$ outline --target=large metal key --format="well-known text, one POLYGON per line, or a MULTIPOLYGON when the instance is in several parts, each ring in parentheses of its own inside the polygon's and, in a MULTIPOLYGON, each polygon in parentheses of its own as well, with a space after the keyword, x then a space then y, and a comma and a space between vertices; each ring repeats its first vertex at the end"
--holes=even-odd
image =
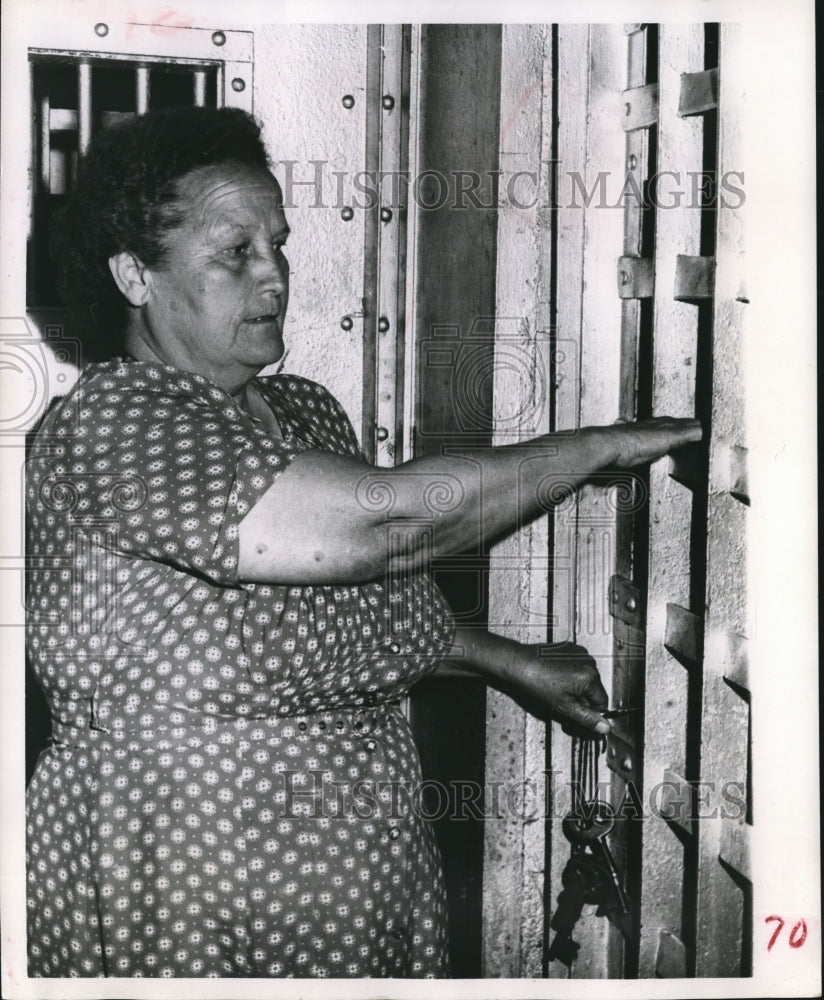
POLYGON ((588 887, 583 882, 576 879, 565 885, 558 897, 556 907, 550 922, 550 926, 561 934, 565 933, 570 935, 581 914, 588 892, 588 887))
POLYGON ((579 946, 572 938, 572 932, 580 916, 590 888, 577 870, 572 869, 571 862, 575 859, 570 859, 562 874, 563 888, 557 899, 557 905, 550 922, 550 927, 556 931, 556 935, 551 944, 548 953, 548 957, 551 961, 556 959, 568 966, 577 958, 579 946))
POLYGON ((622 914, 627 914, 629 910, 629 900, 623 886, 622 880, 616 866, 605 836, 589 842, 589 846, 594 856, 602 862, 609 875, 610 894, 604 896, 600 902, 600 908, 606 914, 612 909, 616 909, 622 914))
POLYGON ((572 931, 580 916, 584 903, 584 889, 582 885, 578 884, 571 887, 565 887, 559 895, 556 908, 550 923, 556 934, 548 950, 548 960, 558 960, 568 966, 576 959, 580 946, 572 939, 572 931))
POLYGON ((571 856, 562 873, 563 890, 559 896, 556 910, 549 925, 558 932, 548 951, 549 960, 558 959, 568 966, 577 957, 579 946, 572 938, 572 931, 580 916, 585 903, 600 903, 610 888, 610 874, 598 858, 580 849, 571 856))
POLYGON ((596 800, 583 803, 565 817, 562 823, 562 830, 567 839, 573 844, 585 846, 602 839, 613 829, 615 816, 614 811, 609 803, 603 800, 596 800))
MULTIPOLYGON (((598 900, 604 913, 617 909, 622 915, 629 911, 629 902, 607 841, 607 836, 614 827, 614 812, 609 803, 603 800, 585 802, 563 820, 562 829, 566 837, 578 850, 591 849, 593 857, 598 859, 608 875, 607 886, 598 892, 598 900)), ((575 855, 565 869, 565 875, 575 855)))

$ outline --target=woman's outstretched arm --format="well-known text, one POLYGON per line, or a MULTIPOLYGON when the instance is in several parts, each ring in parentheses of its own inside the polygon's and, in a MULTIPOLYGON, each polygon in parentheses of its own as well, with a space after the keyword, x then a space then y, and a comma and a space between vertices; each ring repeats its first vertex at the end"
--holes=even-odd
POLYGON ((595 473, 606 468, 624 469, 643 465, 702 437, 699 421, 664 417, 637 423, 585 428, 573 433, 544 435, 525 443, 415 459, 391 469, 371 467, 348 457, 313 450, 299 454, 240 523, 239 535, 239 573, 242 580, 295 585, 366 582, 393 570, 419 568, 431 557, 457 553, 510 532, 546 510, 548 499, 556 503, 595 473), (400 533, 405 540, 397 551, 388 551, 387 524, 407 522, 411 530, 400 533), (431 526, 434 552, 414 526, 424 522, 431 526))

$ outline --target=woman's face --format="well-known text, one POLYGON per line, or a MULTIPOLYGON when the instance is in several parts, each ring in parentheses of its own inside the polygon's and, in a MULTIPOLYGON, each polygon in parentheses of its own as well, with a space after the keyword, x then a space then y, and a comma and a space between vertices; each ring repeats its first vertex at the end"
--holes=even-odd
POLYGON ((289 272, 283 249, 289 230, 283 210, 280 188, 269 172, 226 163, 192 171, 178 181, 179 205, 185 222, 166 236, 167 256, 160 266, 150 269, 151 289, 144 312, 145 334, 157 354, 169 364, 203 374, 228 391, 236 391, 264 367, 278 361, 284 352, 283 327, 288 300, 289 272))

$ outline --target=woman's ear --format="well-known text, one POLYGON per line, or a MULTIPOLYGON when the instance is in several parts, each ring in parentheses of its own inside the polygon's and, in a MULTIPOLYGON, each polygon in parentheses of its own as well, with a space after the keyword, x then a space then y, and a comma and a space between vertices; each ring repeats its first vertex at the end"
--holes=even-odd
POLYGON ((151 273, 134 254, 128 251, 122 251, 109 258, 108 264, 115 282, 118 288, 132 306, 139 307, 145 304, 149 296, 151 280, 151 273))

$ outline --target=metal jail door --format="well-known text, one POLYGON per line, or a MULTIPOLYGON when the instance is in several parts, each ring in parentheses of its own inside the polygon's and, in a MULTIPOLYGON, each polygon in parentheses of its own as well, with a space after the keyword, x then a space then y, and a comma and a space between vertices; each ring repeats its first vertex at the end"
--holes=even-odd
POLYGON ((630 25, 623 28, 558 28, 559 79, 572 79, 573 64, 589 63, 586 94, 558 92, 558 160, 578 163, 590 203, 576 217, 563 200, 558 207, 559 270, 558 338, 568 332, 581 352, 579 398, 560 388, 558 406, 567 405, 571 422, 590 423, 663 415, 699 417, 705 430, 704 443, 653 464, 648 474, 636 475, 613 506, 608 532, 611 578, 594 595, 583 588, 602 556, 592 544, 599 516, 610 520, 597 484, 583 491, 577 508, 573 632, 586 644, 594 613, 589 601, 608 611, 611 636, 595 648, 611 666, 612 705, 622 710, 608 745, 612 803, 618 814, 614 847, 635 904, 633 932, 626 941, 614 928, 591 926, 582 962, 572 975, 664 977, 748 975, 751 971, 751 890, 747 848, 752 814, 749 768, 749 686, 747 675, 746 533, 749 504, 740 345, 748 301, 743 284, 743 209, 740 136, 741 85, 738 29, 727 25, 630 25), (618 186, 603 185, 609 204, 623 206, 620 235, 597 218, 599 169, 621 178, 618 186), (608 253, 604 239, 612 241, 614 303, 604 302, 599 290, 608 253), (566 280, 581 291, 575 312, 560 299, 566 280), (598 123, 583 114, 598 107, 598 123), (579 240, 570 250, 570 229, 579 240))

